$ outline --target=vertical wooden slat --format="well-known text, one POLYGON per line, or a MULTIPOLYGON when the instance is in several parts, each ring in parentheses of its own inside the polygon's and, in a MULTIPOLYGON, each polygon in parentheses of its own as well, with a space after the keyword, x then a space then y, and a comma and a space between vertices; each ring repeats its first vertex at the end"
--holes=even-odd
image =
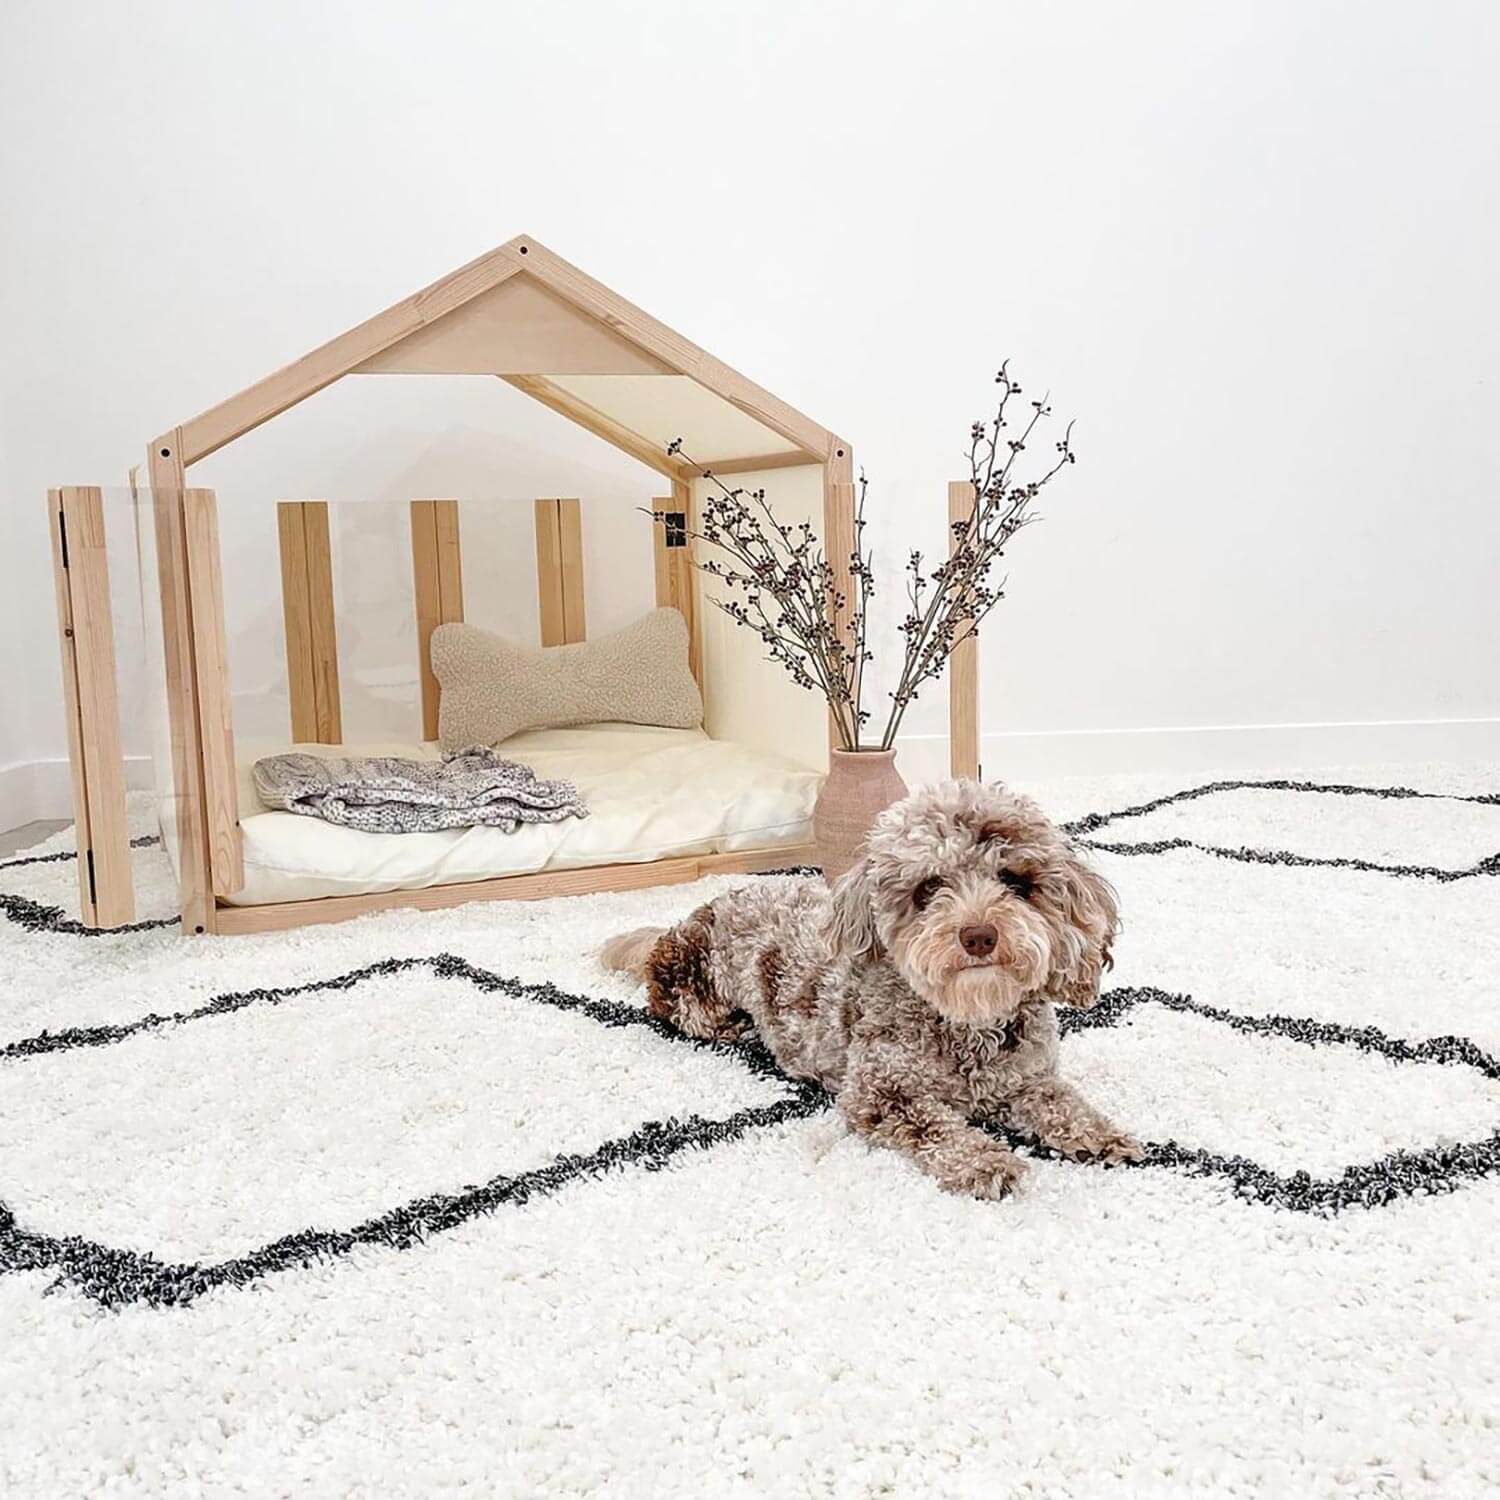
POLYGON ((213 893, 219 896, 231 896, 245 885, 238 802, 238 777, 235 754, 216 500, 213 490, 192 488, 183 491, 183 501, 195 667, 199 709, 206 820, 213 893))
POLYGON ((410 507, 414 593, 418 643, 420 687, 423 740, 437 739, 438 729, 439 688, 430 662, 430 644, 432 633, 441 622, 441 592, 438 572, 436 531, 432 501, 412 501, 410 507))
POLYGON ((300 502, 278 502, 277 518, 291 734, 294 744, 317 740, 317 697, 314 677, 304 508, 300 502))
MULTIPOLYGON (((977 778, 980 773, 979 754, 977 636, 970 636, 953 649, 948 662, 950 734, 950 770, 954 777, 977 778)), ((956 551, 958 539, 952 528, 954 524, 969 521, 974 511, 974 489, 970 480, 951 482, 948 487, 949 555, 956 551)))
POLYGON ((437 565, 441 604, 441 619, 443 623, 461 622, 464 618, 461 553, 458 512, 458 502, 454 500, 433 501, 437 565))
POLYGON ((341 709, 328 508, 326 501, 279 502, 278 521, 292 738, 295 742, 338 743, 342 740, 341 709))
POLYGON ((49 491, 49 505, 62 650, 65 705, 73 786, 82 920, 86 926, 113 927, 133 921, 134 901, 126 812, 124 767, 117 694, 115 657, 102 491, 93 486, 49 491))
POLYGON ((542 646, 557 646, 586 640, 586 623, 580 505, 578 499, 538 499, 534 505, 540 638, 542 646))
POLYGON ((557 499, 563 595, 563 621, 564 643, 582 642, 587 639, 582 541, 581 508, 578 498, 557 499))
MULTIPOLYGON (((853 609, 853 578, 850 563, 856 545, 855 526, 856 506, 852 450, 847 443, 836 441, 824 468, 823 537, 834 588, 846 601, 837 618, 837 625, 851 656, 855 649, 853 609)), ((829 713, 829 744, 834 750, 842 746, 834 715, 829 713)))
POLYGON ((216 908, 211 882, 188 571, 183 508, 184 468, 181 456, 181 429, 174 429, 151 444, 147 451, 147 469, 152 489, 163 636, 164 666, 174 783, 173 796, 178 837, 179 899, 184 932, 213 932, 216 908))
POLYGON ((414 586, 418 635, 423 729, 424 739, 431 740, 438 738, 440 689, 431 667, 430 646, 432 632, 441 624, 463 621, 462 569, 457 500, 413 500, 410 505, 414 586))
POLYGON ((560 645, 564 643, 564 613, 561 556, 560 525, 556 500, 537 499, 534 503, 534 523, 536 550, 540 641, 544 647, 560 645))
POLYGON ((686 481, 674 481, 671 496, 653 499, 653 510, 668 517, 666 523, 653 523, 656 599, 657 606, 677 608, 688 625, 690 669, 701 690, 703 685, 701 627, 698 609, 695 571, 692 561, 692 549, 688 534, 695 526, 695 517, 691 487, 686 481))
POLYGON ((329 510, 326 502, 305 502, 303 512, 305 529, 317 736, 319 742, 336 744, 342 741, 341 701, 334 602, 329 510))

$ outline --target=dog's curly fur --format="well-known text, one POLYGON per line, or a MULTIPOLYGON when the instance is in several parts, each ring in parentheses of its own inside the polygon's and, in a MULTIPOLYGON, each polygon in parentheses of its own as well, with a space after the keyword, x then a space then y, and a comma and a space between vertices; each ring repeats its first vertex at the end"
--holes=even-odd
POLYGON ((879 817, 858 863, 830 890, 820 878, 760 882, 720 896, 669 930, 645 929, 613 939, 600 954, 606 965, 646 980, 651 1010, 696 1038, 740 1038, 753 1025, 787 1074, 817 1082, 834 1094, 848 1124, 872 1143, 903 1151, 947 1190, 996 1199, 1017 1186, 1024 1163, 974 1120, 995 1120, 1072 1157, 1113 1162, 1139 1158, 1140 1146, 1059 1078, 1056 1003, 1085 1007, 1096 1001, 1118 922, 1114 894, 1035 804, 1002 785, 952 781, 912 794, 879 817))

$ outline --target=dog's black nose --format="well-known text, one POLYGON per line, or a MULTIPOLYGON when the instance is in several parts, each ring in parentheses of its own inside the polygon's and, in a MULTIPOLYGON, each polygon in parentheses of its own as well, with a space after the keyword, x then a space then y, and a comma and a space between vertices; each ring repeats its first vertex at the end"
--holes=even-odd
POLYGON ((997 944, 998 936, 996 928, 990 924, 964 925, 959 934, 959 942, 968 956, 979 958, 987 957, 993 952, 997 944))

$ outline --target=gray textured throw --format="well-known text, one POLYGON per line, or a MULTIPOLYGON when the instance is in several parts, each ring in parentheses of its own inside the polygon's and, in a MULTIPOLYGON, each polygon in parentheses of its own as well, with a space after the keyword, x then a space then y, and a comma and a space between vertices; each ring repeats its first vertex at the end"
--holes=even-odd
POLYGON ((523 823, 540 823, 587 816, 588 809, 571 781, 539 779, 529 767, 504 759, 491 749, 477 746, 437 761, 382 757, 325 757, 293 752, 262 758, 253 767, 254 788, 264 805, 364 831, 383 833, 432 832, 472 826, 493 826, 512 833, 523 823))

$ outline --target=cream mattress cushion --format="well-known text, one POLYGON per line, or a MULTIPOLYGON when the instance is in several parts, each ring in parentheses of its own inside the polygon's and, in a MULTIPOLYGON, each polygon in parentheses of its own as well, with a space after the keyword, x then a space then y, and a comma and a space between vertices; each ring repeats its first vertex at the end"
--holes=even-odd
MULTIPOLYGON (((591 810, 588 818, 525 827, 512 834, 489 828, 397 835, 373 834, 327 824, 315 818, 262 808, 249 772, 257 755, 241 763, 239 792, 244 845, 245 886, 229 900, 244 905, 398 890, 600 864, 643 862, 663 857, 793 846, 811 841, 811 809, 822 777, 791 760, 708 738, 702 731, 608 724, 527 732, 504 742, 498 749, 547 778, 564 777, 576 782, 591 810)), ((435 744, 295 747, 308 753, 438 756, 435 744)))

